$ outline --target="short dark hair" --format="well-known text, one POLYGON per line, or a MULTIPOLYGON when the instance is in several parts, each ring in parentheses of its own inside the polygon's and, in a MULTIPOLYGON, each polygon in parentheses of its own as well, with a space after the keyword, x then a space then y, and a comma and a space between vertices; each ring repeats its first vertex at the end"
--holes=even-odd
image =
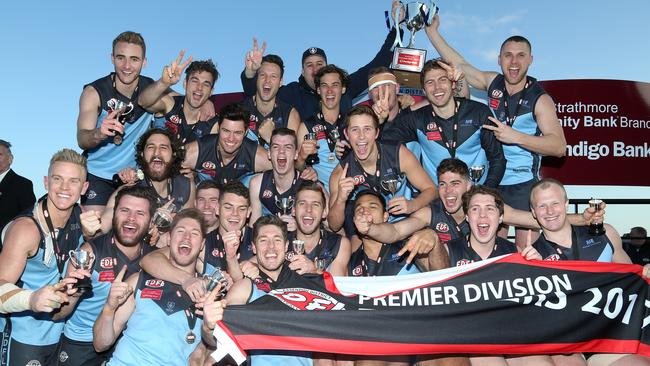
POLYGON ((385 213, 386 209, 386 204, 387 206, 386 200, 383 195, 371 189, 365 189, 357 194, 354 200, 354 208, 356 208, 357 203, 359 199, 365 196, 372 196, 376 198, 380 201, 382 208, 382 209, 385 213))
POLYGON ((369 79, 374 76, 379 74, 383 74, 388 73, 394 75, 394 72, 389 68, 385 66, 380 66, 378 67, 372 68, 368 73, 368 79, 369 79))
POLYGON ((146 55, 146 45, 144 40, 141 34, 136 32, 126 31, 121 33, 113 40, 112 45, 112 54, 116 46, 119 42, 123 42, 138 45, 142 48, 144 58, 146 55))
POLYGON ((347 87, 349 80, 348 73, 344 69, 340 68, 333 64, 328 64, 320 69, 316 74, 314 78, 315 85, 317 88, 320 84, 320 80, 324 75, 328 74, 335 73, 339 75, 341 81, 342 87, 347 87))
POLYGON ((227 119, 233 121, 241 121, 247 129, 247 124, 250 118, 251 113, 244 107, 238 103, 230 103, 222 107, 219 114, 219 121, 220 123, 227 119))
POLYGON ((249 189, 241 182, 237 180, 232 180, 225 184, 220 192, 219 201, 222 202, 224 198, 227 193, 231 193, 246 199, 248 204, 250 205, 250 196, 249 189))
POLYGON ((532 53, 532 46, 528 39, 522 36, 518 35, 513 35, 505 40, 502 44, 500 48, 500 53, 502 52, 504 47, 508 42, 512 42, 525 43, 528 47, 530 52, 532 53))
POLYGON ((298 187, 296 193, 296 199, 299 194, 304 191, 312 191, 317 192, 320 194, 323 205, 327 204, 326 196, 322 187, 319 183, 312 181, 308 181, 304 180, 306 181, 301 181, 301 182, 298 187))
POLYGON ((181 143, 171 131, 163 128, 153 128, 148 130, 143 134, 140 137, 136 145, 135 156, 136 163, 140 168, 147 164, 144 157, 144 151, 148 139, 153 135, 158 134, 166 136, 169 140, 172 151, 172 157, 170 174, 173 176, 180 174, 181 166, 185 158, 186 151, 181 143))
POLYGON ((157 194, 153 188, 148 186, 145 187, 136 185, 134 186, 127 186, 119 190, 115 197, 114 210, 113 214, 115 218, 116 211, 123 196, 130 196, 147 200, 149 203, 149 213, 152 218, 155 212, 158 207, 158 198, 157 194))
POLYGON ((185 71, 186 75, 186 81, 189 81, 190 76, 195 73, 203 72, 207 72, 211 74, 213 78, 212 85, 213 87, 220 75, 216 67, 211 59, 206 60, 200 60, 191 62, 185 71))
POLYGON ((199 223, 202 237, 205 237, 207 229, 207 225, 206 224, 202 212, 195 208, 186 208, 177 213, 173 219, 170 227, 170 231, 173 231, 179 221, 185 218, 193 219, 199 223))
POLYGON ((459 175, 468 181, 470 178, 469 173, 469 169, 466 163, 459 159, 453 158, 446 158, 441 161, 437 168, 437 174, 438 180, 442 174, 449 172, 454 173, 459 175))
POLYGON ((489 195, 494 197, 496 207, 499 211, 500 215, 504 215, 504 202, 502 197, 500 193, 495 189, 487 186, 481 185, 474 185, 469 191, 464 193, 462 197, 462 204, 465 214, 467 214, 470 202, 473 197, 478 194, 489 195))
POLYGON ((281 229, 283 238, 285 242, 288 240, 288 235, 287 224, 283 221, 276 215, 265 215, 267 216, 262 216, 257 219, 253 226, 253 243, 255 243, 258 238, 259 232, 263 226, 273 225, 278 227, 281 229))
POLYGON ((280 68, 281 72, 281 77, 283 77, 284 73, 284 63, 281 57, 277 55, 273 54, 269 54, 262 57, 262 63, 271 63, 276 65, 280 68))
POLYGON ((447 71, 438 63, 441 62, 447 64, 447 63, 440 59, 432 59, 427 61, 426 61, 420 73, 420 82, 423 87, 424 85, 424 79, 427 72, 435 69, 439 69, 445 71, 447 71))
POLYGON ((218 192, 221 192, 223 188, 221 184, 219 182, 211 180, 202 180, 196 187, 196 191, 197 193, 202 190, 209 189, 216 189, 220 191, 218 192))
POLYGON ((632 228, 631 227, 629 235, 630 239, 646 239, 647 235, 647 230, 643 227, 637 226, 632 228))
POLYGON ((296 132, 293 130, 288 128, 280 127, 282 128, 277 128, 272 131, 271 140, 270 142, 272 143, 275 136, 291 136, 295 148, 298 148, 296 132))
POLYGON ((351 117, 356 116, 366 115, 370 116, 373 122, 374 129, 379 129, 379 121, 377 117, 372 108, 367 105, 362 104, 352 107, 354 108, 350 109, 346 115, 345 124, 347 130, 351 117))

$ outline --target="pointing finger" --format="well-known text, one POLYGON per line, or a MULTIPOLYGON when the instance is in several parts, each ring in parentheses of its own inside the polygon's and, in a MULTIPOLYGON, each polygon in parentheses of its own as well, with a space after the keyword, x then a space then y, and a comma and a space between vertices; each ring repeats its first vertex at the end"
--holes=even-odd
POLYGON ((127 266, 125 265, 124 264, 122 268, 120 271, 116 277, 115 276, 114 282, 123 282, 123 280, 127 270, 127 266))

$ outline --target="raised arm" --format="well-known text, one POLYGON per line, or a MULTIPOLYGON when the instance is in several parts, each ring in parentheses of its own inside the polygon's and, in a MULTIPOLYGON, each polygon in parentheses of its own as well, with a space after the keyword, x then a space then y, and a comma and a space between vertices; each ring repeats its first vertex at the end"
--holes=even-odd
POLYGON ((348 164, 343 168, 339 165, 335 168, 331 175, 329 184, 330 188, 330 198, 331 196, 328 218, 328 223, 331 230, 336 232, 343 227, 345 220, 345 209, 349 196, 355 188, 353 177, 347 177, 348 164))
POLYGON ((249 194, 251 198, 251 215, 249 219, 249 226, 253 226, 257 219, 262 216, 262 206, 261 202, 258 198, 260 193, 261 188, 262 174, 260 173, 251 178, 249 185, 249 194))
POLYGON ((163 114, 168 112, 173 108, 174 102, 173 98, 167 94, 169 88, 179 82, 182 76, 184 70, 192 60, 191 55, 185 62, 181 62, 186 51, 181 50, 177 58, 168 65, 163 68, 161 78, 145 89, 139 96, 138 103, 146 110, 153 113, 163 114))
POLYGON ((93 327, 93 346, 97 352, 102 352, 108 350, 115 342, 125 327, 126 323, 135 309, 135 299, 133 295, 139 277, 139 273, 132 274, 124 283, 123 279, 126 272, 126 265, 118 274, 113 282, 107 299, 93 327))
POLYGON ((266 42, 264 41, 260 50, 257 39, 253 37, 253 48, 246 54, 245 61, 245 68, 240 77, 243 89, 246 96, 251 96, 256 94, 257 71, 261 66, 262 59, 266 48, 266 42))
POLYGON ((90 85, 85 87, 80 97, 79 106, 79 113, 77 123, 77 139, 78 145, 81 149, 86 150, 93 149, 106 139, 115 136, 116 133, 123 133, 124 127, 117 119, 118 112, 114 111, 110 112, 101 122, 100 126, 96 128, 100 109, 100 101, 98 92, 90 85))
POLYGON ((431 212, 430 207, 427 206, 420 209, 405 219, 392 223, 387 222, 376 224, 373 223, 361 214, 355 214, 354 221, 358 232, 378 241, 385 243, 394 243, 407 238, 417 231, 422 229, 428 226, 430 222, 431 212))
POLYGON ((344 236, 341 239, 339 246, 339 250, 336 257, 330 265, 329 270, 330 273, 335 276, 347 276, 348 269, 348 265, 351 254, 351 245, 349 240, 344 236))
POLYGON ((439 15, 435 15, 431 25, 425 27, 426 34, 434 47, 444 60, 452 63, 463 71, 469 84, 477 89, 486 90, 497 75, 499 73, 482 71, 477 69, 470 64, 455 50, 451 47, 439 33, 440 18, 439 15))
POLYGON ((404 145, 400 145, 399 156, 401 171, 405 173, 408 180, 414 188, 420 192, 417 197, 407 201, 404 197, 395 197, 388 202, 388 212, 394 215, 405 214, 410 214, 426 206, 437 197, 438 193, 434 183, 415 156, 404 146, 404 145))

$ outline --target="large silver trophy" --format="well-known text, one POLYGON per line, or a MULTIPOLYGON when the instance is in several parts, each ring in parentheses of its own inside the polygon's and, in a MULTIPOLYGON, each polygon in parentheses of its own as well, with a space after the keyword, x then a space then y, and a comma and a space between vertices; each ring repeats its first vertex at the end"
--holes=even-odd
MULTIPOLYGON (((68 254, 71 262, 74 267, 78 269, 90 270, 94 262, 95 258, 94 254, 82 249, 78 249, 76 250, 70 250, 68 254)), ((85 277, 82 279, 78 280, 75 286, 79 294, 83 294, 92 291, 92 285, 90 277, 85 277)))
POLYGON ((209 275, 204 275, 206 291, 210 292, 216 288, 218 284, 221 284, 221 288, 219 292, 219 298, 223 298, 227 292, 226 287, 227 287, 228 281, 221 270, 220 267, 216 267, 213 272, 209 275))
POLYGON ((283 215, 287 215, 293 207, 294 201, 295 200, 291 197, 285 197, 281 198, 276 198, 275 201, 276 205, 281 211, 283 215))
POLYGON ((426 60, 426 50, 414 48, 415 42, 415 33, 431 23, 433 18, 438 12, 438 8, 432 1, 426 2, 410 2, 397 9, 393 20, 397 27, 399 20, 401 11, 404 11, 404 21, 408 30, 410 31, 410 39, 408 45, 404 47, 399 31, 396 32, 396 38, 394 43, 393 58, 391 68, 401 72, 396 72, 397 79, 402 85, 419 88, 419 76, 413 73, 420 73, 426 60))

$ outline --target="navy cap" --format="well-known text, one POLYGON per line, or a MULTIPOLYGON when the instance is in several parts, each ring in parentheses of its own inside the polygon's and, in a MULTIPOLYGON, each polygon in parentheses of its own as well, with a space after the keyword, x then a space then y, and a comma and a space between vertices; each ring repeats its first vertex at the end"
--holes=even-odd
POLYGON ((324 50, 320 48, 316 47, 311 47, 309 48, 303 52, 302 59, 302 63, 304 63, 305 59, 310 56, 314 55, 318 55, 324 58, 326 63, 327 62, 327 58, 324 50))

